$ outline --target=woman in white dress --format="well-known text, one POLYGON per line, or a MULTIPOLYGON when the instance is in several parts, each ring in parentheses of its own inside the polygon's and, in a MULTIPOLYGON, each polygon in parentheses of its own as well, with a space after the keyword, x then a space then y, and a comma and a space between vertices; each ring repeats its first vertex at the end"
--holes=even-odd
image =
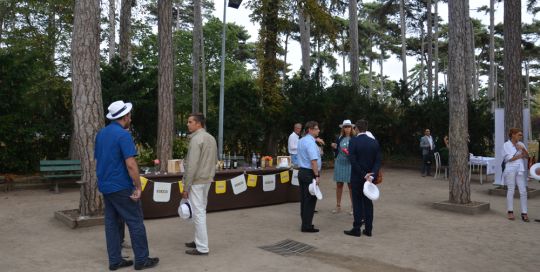
POLYGON ((503 157, 506 162, 506 166, 503 175, 503 179, 508 188, 507 197, 509 220, 515 221, 513 213, 513 200, 516 183, 520 192, 521 208, 521 217, 523 221, 530 222, 527 215, 527 190, 526 186, 527 180, 526 172, 527 170, 526 163, 529 157, 528 151, 525 146, 521 141, 523 135, 522 130, 512 127, 509 132, 509 140, 504 144, 502 152, 503 157))

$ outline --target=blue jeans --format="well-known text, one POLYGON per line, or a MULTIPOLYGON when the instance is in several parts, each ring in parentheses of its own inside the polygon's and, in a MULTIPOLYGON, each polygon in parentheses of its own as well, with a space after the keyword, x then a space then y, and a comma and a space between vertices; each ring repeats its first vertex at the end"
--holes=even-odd
POLYGON ((136 265, 143 265, 148 260, 149 252, 146 231, 143 221, 143 215, 141 205, 141 201, 133 202, 130 197, 132 193, 131 189, 126 189, 120 191, 108 194, 103 194, 105 206, 105 228, 108 256, 109 254, 109 264, 111 265, 120 263, 123 260, 121 256, 121 248, 119 228, 119 217, 123 218, 129 230, 131 239, 132 247, 134 252, 136 265))
POLYGON ((297 154, 290 154, 291 158, 291 164, 298 164, 297 154))

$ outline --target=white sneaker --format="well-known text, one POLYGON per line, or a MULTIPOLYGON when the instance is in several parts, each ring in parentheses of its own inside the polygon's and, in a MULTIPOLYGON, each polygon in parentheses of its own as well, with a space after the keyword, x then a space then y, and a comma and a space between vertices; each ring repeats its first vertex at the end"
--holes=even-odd
POLYGON ((121 252, 122 258, 129 258, 128 252, 127 254, 122 248, 121 252))
POLYGON ((129 249, 133 247, 128 243, 124 241, 121 245, 122 248, 128 248, 129 249))

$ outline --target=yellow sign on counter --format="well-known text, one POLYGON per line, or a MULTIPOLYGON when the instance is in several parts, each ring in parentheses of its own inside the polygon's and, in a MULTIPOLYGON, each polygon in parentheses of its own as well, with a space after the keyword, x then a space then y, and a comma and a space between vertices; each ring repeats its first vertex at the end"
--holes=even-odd
POLYGON ((222 194, 226 192, 226 181, 218 181, 214 182, 216 183, 216 194, 222 194))
POLYGON ((143 177, 140 177, 141 185, 142 188, 141 191, 144 191, 146 185, 148 181, 149 180, 143 177))
POLYGON ((257 176, 255 175, 248 175, 248 179, 247 186, 251 187, 255 187, 256 185, 257 180, 257 176))
POLYGON ((289 171, 285 171, 285 172, 280 173, 281 181, 281 183, 284 183, 289 182, 289 171))

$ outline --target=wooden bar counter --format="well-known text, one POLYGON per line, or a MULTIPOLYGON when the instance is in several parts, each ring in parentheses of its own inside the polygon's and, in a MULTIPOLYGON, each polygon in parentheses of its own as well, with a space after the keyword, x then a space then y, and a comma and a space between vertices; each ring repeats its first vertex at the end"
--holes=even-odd
MULTIPOLYGON (((293 168, 282 168, 270 167, 272 168, 258 169, 242 168, 217 171, 213 181, 223 181, 227 180, 225 193, 216 194, 215 182, 212 181, 208 196, 207 212, 232 209, 251 207, 300 201, 300 193, 299 186, 292 185, 293 172, 293 168), (248 175, 260 175, 257 179, 256 187, 247 187, 247 190, 235 196, 230 180, 242 174, 248 179, 248 175), (263 175, 271 175, 275 174, 275 190, 266 192, 263 189, 263 175), (288 169, 289 171, 289 181, 285 183, 281 183, 280 174, 288 169)), ((143 212, 145 218, 154 218, 172 216, 178 216, 178 208, 181 198, 179 184, 175 183, 171 185, 171 193, 169 202, 155 202, 153 198, 154 188, 154 182, 158 182, 171 183, 181 181, 183 177, 183 173, 166 174, 162 173, 157 175, 152 173, 141 176, 149 180, 142 193, 141 199, 143 212)))

